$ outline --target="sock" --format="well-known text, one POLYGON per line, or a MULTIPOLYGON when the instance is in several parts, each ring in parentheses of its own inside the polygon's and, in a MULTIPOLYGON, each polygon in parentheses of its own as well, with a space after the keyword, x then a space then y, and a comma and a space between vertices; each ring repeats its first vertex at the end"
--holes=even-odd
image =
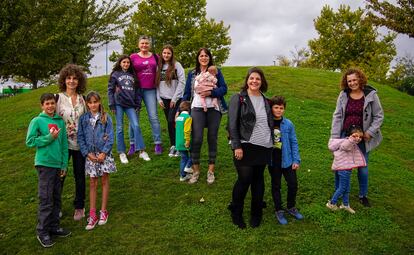
POLYGON ((90 217, 96 218, 96 209, 95 208, 91 208, 89 213, 90 217))

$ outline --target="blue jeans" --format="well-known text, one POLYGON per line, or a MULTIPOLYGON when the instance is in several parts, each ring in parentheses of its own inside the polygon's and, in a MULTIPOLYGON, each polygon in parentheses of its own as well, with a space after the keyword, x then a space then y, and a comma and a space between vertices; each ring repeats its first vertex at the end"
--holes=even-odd
MULTIPOLYGON (((367 196, 368 190, 368 164, 369 154, 370 153, 366 152, 365 143, 366 142, 362 141, 358 144, 358 146, 365 158, 366 163, 366 167, 359 167, 358 170, 359 191, 359 197, 362 197, 367 196)), ((335 190, 338 189, 339 183, 338 185, 338 181, 337 170, 335 173, 335 190)), ((345 134, 344 132, 341 134, 341 138, 345 138, 345 134)))
POLYGON ((180 175, 181 177, 185 177, 187 173, 184 171, 185 167, 191 167, 192 165, 192 161, 190 155, 189 156, 189 151, 185 150, 187 151, 179 151, 181 156, 180 167, 180 175))
POLYGON ((349 200, 350 186, 352 170, 342 170, 338 171, 335 171, 335 179, 338 175, 338 188, 336 188, 335 192, 332 197, 331 202, 331 204, 337 204, 339 198, 342 197, 343 203, 346 206, 350 205, 349 204, 349 200))
MULTIPOLYGON (((154 144, 160 144, 162 143, 161 136, 161 130, 160 123, 158 115, 157 106, 156 89, 142 89, 142 97, 145 104, 152 131, 153 138, 154 142, 154 144)), ((131 140, 133 140, 132 137, 131 140)))
POLYGON ((133 134, 135 147, 137 151, 140 150, 144 150, 145 146, 141 130, 139 124, 139 118, 134 108, 126 108, 116 105, 116 126, 117 148, 118 153, 125 153, 126 149, 124 140, 123 121, 123 116, 125 111, 130 123, 130 129, 133 131, 129 134, 133 134))

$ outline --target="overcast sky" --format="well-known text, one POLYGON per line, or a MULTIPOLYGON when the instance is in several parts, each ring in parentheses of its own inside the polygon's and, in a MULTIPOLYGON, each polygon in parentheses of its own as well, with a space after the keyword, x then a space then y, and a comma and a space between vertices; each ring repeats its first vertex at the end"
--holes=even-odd
MULTIPOLYGON (((262 0, 257 2, 249 0, 207 0, 207 16, 213 18, 217 21, 223 20, 226 25, 230 25, 229 31, 232 41, 230 55, 225 65, 232 66, 239 66, 272 65, 277 55, 284 55, 290 57, 290 52, 296 46, 300 48, 307 47, 308 40, 316 38, 317 34, 312 21, 319 15, 321 10, 324 5, 329 5, 336 11, 340 4, 350 5, 352 10, 365 5, 365 1, 355 0, 262 0)), ((105 46, 94 52, 95 57, 91 61, 91 70, 93 75, 102 75, 106 73, 106 49, 105 46)), ((414 39, 410 39, 405 35, 399 35, 395 41, 397 48, 397 55, 402 56, 409 54, 414 55, 414 39)), ((108 56, 114 50, 120 52, 122 51, 119 41, 111 42, 108 46, 108 56)), ((108 62, 108 73, 110 72, 113 63, 108 62)))

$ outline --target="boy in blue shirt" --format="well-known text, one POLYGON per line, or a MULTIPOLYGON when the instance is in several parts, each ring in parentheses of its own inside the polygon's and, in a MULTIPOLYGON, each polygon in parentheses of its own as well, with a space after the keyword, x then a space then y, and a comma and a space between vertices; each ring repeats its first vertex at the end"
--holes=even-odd
POLYGON ((283 116, 286 106, 285 98, 281 96, 275 96, 270 99, 270 104, 274 120, 274 145, 272 153, 272 159, 269 165, 269 172, 271 176, 272 195, 275 207, 275 215, 280 224, 285 225, 287 221, 284 215, 284 210, 282 206, 281 192, 281 177, 283 175, 287 183, 288 190, 287 199, 287 213, 293 216, 298 220, 303 219, 303 216, 298 211, 295 206, 297 190, 297 181, 296 172, 299 168, 300 160, 299 149, 294 126, 292 122, 283 116))

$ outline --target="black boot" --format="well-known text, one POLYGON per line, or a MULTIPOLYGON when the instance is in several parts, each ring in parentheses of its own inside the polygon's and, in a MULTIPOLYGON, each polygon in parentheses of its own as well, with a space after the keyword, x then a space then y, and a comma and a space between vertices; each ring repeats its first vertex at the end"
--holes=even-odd
POLYGON ((241 229, 245 229, 246 227, 246 223, 244 222, 243 215, 243 207, 241 206, 236 206, 231 202, 228 206, 227 208, 231 211, 231 215, 233 224, 237 226, 241 229))
POLYGON ((250 226, 253 228, 259 227, 261 223, 262 219, 262 216, 263 206, 261 202, 260 205, 255 206, 251 208, 250 226))

